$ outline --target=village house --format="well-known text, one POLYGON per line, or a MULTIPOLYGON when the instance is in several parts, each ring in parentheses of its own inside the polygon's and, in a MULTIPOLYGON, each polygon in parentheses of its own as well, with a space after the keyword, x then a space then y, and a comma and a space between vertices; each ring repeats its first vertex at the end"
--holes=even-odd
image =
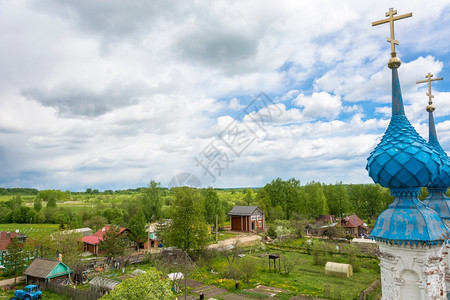
POLYGON ((265 230, 265 214, 259 207, 255 206, 236 206, 227 214, 230 216, 231 230, 234 231, 250 232, 261 231, 265 230))
MULTIPOLYGON (((101 251, 99 251, 99 245, 103 238, 106 232, 110 230, 111 227, 107 226, 104 227, 100 229, 92 235, 86 236, 83 237, 82 240, 84 244, 84 251, 90 252, 91 253, 95 255, 97 255, 101 253, 101 251)), ((126 228, 122 226, 119 230, 119 234, 123 236, 126 239, 130 231, 126 228)))
POLYGON ((0 252, 4 252, 7 248, 11 241, 14 237, 17 237, 20 242, 25 243, 27 239, 27 235, 16 232, 12 232, 2 231, 0 233, 0 252))
POLYGON ((35 284, 44 287, 49 282, 61 283, 65 282, 69 283, 72 271, 67 265, 60 261, 38 258, 36 258, 28 267, 23 273, 26 277, 26 284, 35 284))
POLYGON ((348 216, 346 217, 341 219, 340 226, 345 229, 344 230, 346 234, 358 237, 359 236, 365 235, 370 233, 370 229, 357 215, 353 214, 354 215, 348 216))

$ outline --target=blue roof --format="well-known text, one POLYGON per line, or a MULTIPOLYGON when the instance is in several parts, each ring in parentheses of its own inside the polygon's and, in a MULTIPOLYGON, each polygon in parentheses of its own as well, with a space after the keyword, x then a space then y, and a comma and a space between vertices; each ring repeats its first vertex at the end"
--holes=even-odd
POLYGON ((435 180, 428 185, 428 187, 435 188, 447 188, 450 184, 450 160, 446 152, 442 148, 438 140, 435 127, 434 119, 432 110, 429 113, 429 141, 428 143, 433 149, 437 151, 440 156, 442 163, 442 168, 440 173, 435 180))
POLYGON ((405 115, 397 68, 392 68, 392 117, 389 125, 380 142, 369 156, 366 168, 374 182, 390 189, 391 193, 395 198, 392 204, 380 214, 371 233, 371 238, 381 242, 404 245, 409 244, 440 244, 447 241, 449 237, 449 229, 435 211, 425 206, 418 198, 421 187, 433 182, 441 171, 442 162, 439 153, 418 134, 405 115))
POLYGON ((376 224, 371 233, 371 237, 376 240, 384 242, 409 244, 416 243, 441 243, 447 240, 449 236, 449 229, 442 221, 438 214, 433 210, 425 206, 417 197, 420 192, 420 187, 413 192, 408 189, 391 189, 391 193, 396 196, 394 202, 384 211, 378 216, 376 224))
POLYGON ((439 173, 441 168, 441 160, 438 153, 418 134, 407 118, 404 113, 403 103, 397 70, 395 67, 392 71, 393 82, 392 117, 389 125, 382 139, 369 156, 366 168, 369 172, 369 176, 377 183, 384 187, 397 188, 403 188, 420 187, 425 186, 435 179, 439 173))

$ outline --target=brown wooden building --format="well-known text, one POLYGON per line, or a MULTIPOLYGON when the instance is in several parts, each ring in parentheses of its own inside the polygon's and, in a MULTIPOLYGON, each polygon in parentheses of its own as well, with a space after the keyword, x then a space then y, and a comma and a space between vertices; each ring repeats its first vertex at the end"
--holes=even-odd
POLYGON ((252 232, 261 231, 265 230, 265 214, 259 207, 255 206, 236 206, 229 212, 231 223, 231 230, 235 231, 252 232))
POLYGON ((41 287, 45 287, 47 282, 52 282, 61 283, 70 280, 70 275, 72 271, 67 265, 60 261, 46 259, 36 258, 28 267, 23 273, 26 277, 26 284, 36 284, 41 287))

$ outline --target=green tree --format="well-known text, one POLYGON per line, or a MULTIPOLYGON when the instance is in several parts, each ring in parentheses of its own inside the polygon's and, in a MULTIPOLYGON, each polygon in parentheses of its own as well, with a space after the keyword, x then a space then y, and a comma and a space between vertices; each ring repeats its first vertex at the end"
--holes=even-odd
POLYGON ((215 225, 216 219, 216 214, 219 218, 219 222, 223 221, 223 207, 221 202, 218 196, 216 191, 211 187, 208 188, 202 191, 203 197, 204 195, 205 218, 206 222, 211 225, 215 225))
POLYGON ((117 207, 112 207, 114 208, 109 208, 104 211, 103 214, 106 218, 109 224, 119 225, 123 224, 126 211, 122 209, 117 207))
POLYGON ((139 243, 143 242, 147 240, 146 223, 144 215, 142 211, 141 211, 133 217, 130 221, 129 226, 128 226, 130 230, 130 239, 136 243, 137 244, 137 248, 139 251, 139 243))
POLYGON ((6 205, 12 210, 18 209, 21 205, 22 204, 22 200, 20 195, 18 195, 5 202, 6 205))
POLYGON ((38 213, 42 208, 42 202, 40 198, 36 197, 34 201, 34 208, 38 213))
POLYGON ((322 187, 320 183, 311 182, 305 186, 305 190, 307 194, 307 200, 306 207, 309 217, 315 218, 321 215, 327 214, 328 212, 327 207, 327 203, 325 195, 324 195, 322 187))
POLYGON ((56 202, 57 199, 55 194, 51 194, 48 199, 46 208, 56 208, 57 205, 56 202))
POLYGON ((175 189, 175 200, 170 212, 172 222, 164 228, 163 227, 160 235, 164 241, 166 243, 172 246, 176 246, 187 252, 191 252, 203 249, 206 245, 208 238, 208 226, 205 221, 204 216, 204 200, 201 194, 196 189, 185 187, 181 187, 175 189))
POLYGON ((89 219, 85 221, 84 220, 84 225, 93 229, 94 232, 98 230, 104 226, 107 222, 106 218, 102 216, 94 215, 96 216, 93 216, 89 219))
POLYGON ((120 228, 116 226, 112 226, 105 232, 102 240, 99 245, 99 250, 104 251, 107 257, 113 258, 124 255, 127 244, 126 240, 124 238, 120 233, 120 228))
POLYGON ((345 187, 342 183, 338 183, 338 184, 323 186, 325 197, 326 195, 329 213, 334 215, 338 217, 342 217, 345 213, 349 213, 352 211, 351 204, 349 200, 347 189, 345 187))
POLYGON ((42 234, 38 239, 34 239, 28 247, 32 249, 39 249, 41 257, 45 258, 54 259, 59 253, 62 257, 62 261, 70 267, 73 268, 80 259, 83 251, 83 244, 80 233, 64 231, 56 231, 49 235, 47 234, 42 234))
POLYGON ((162 210, 162 206, 163 202, 160 193, 160 183, 151 180, 148 188, 145 188, 143 193, 141 196, 141 201, 146 221, 152 221, 161 219, 162 210))
POLYGON ((254 192, 251 188, 247 188, 249 189, 246 189, 245 193, 244 200, 245 201, 247 205, 251 205, 253 203, 254 199, 254 192))
POLYGON ((149 300, 172 299, 174 296, 171 290, 171 284, 169 280, 164 278, 160 272, 153 268, 151 268, 144 273, 136 277, 127 279, 118 285, 108 294, 104 295, 101 299, 106 300, 127 300, 136 299, 149 300))
POLYGON ((13 274, 15 279, 15 284, 17 284, 17 276, 21 274, 25 269, 25 261, 27 257, 25 250, 24 252, 23 244, 16 236, 10 240, 12 241, 6 246, 7 250, 4 256, 4 263, 7 269, 8 273, 13 274))

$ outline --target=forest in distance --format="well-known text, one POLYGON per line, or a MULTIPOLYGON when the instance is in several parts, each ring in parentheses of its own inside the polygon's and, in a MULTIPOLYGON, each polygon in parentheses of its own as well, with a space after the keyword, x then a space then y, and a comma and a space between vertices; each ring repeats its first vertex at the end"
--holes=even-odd
MULTIPOLYGON (((129 226, 131 221, 138 215, 145 222, 150 222, 170 217, 170 207, 173 203, 176 188, 169 189, 152 180, 147 187, 116 191, 108 190, 101 192, 95 189, 88 189, 84 192, 75 192, 55 190, 42 190, 22 188, 0 188, 0 223, 49 223, 58 224, 63 228, 79 228, 85 226, 95 229, 100 228, 105 224, 111 224, 123 226, 129 226)), ((227 213, 236 205, 256 205, 266 212, 266 218, 268 222, 276 220, 287 220, 300 216, 309 219, 313 219, 321 215, 330 214, 340 217, 350 215, 354 213, 369 223, 377 217, 393 200, 388 189, 374 184, 324 184, 317 182, 312 182, 302 186, 297 179, 284 180, 277 178, 260 188, 224 189, 208 188, 198 189, 201 197, 197 204, 203 213, 207 223, 214 224, 218 214, 220 224, 227 220, 227 213)), ((424 199, 427 195, 426 189, 422 189, 420 199, 424 199)))

